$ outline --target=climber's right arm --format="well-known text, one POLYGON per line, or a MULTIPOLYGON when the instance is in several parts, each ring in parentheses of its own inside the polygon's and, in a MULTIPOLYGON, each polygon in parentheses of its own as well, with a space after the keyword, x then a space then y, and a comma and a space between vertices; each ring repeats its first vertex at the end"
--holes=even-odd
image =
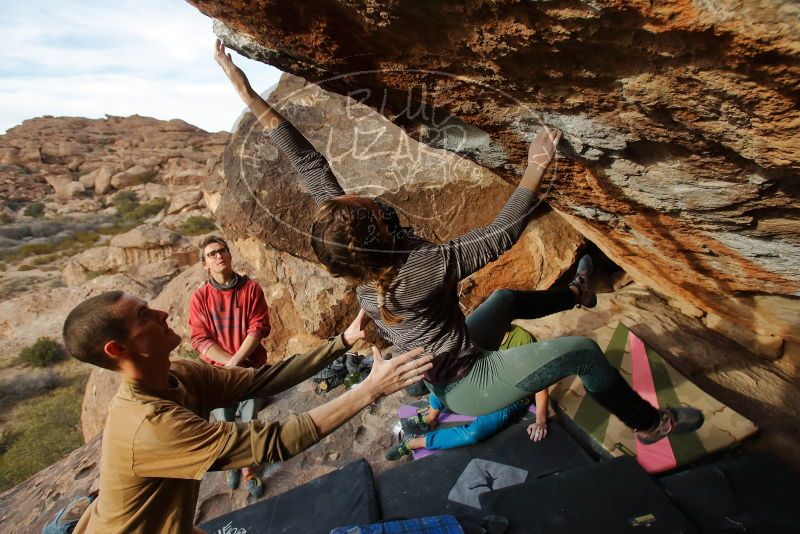
POLYGON ((221 67, 229 79, 242 100, 247 105, 257 118, 259 122, 265 129, 269 130, 273 129, 285 121, 284 117, 274 109, 265 101, 261 97, 257 92, 253 90, 246 76, 241 69, 236 66, 233 62, 230 54, 225 52, 225 47, 218 38, 215 43, 215 59, 221 67))

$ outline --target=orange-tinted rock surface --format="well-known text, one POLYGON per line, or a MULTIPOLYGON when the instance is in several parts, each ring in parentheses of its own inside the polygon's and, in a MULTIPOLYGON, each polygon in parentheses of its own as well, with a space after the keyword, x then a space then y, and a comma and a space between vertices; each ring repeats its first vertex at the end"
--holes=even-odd
POLYGON ((776 358, 798 341, 800 261, 797 174, 800 164, 800 119, 797 108, 797 82, 800 72, 800 5, 780 0, 644 2, 630 0, 554 1, 550 2, 478 1, 439 3, 354 1, 346 2, 253 2, 190 0, 201 11, 223 22, 215 28, 226 43, 243 53, 371 105, 427 143, 461 152, 514 184, 519 177, 526 143, 541 120, 563 129, 562 158, 547 195, 548 202, 571 219, 573 225, 639 281, 712 315, 709 326, 738 335, 740 343, 765 357, 776 358), (470 129, 468 139, 455 143, 442 119, 450 114, 470 129))

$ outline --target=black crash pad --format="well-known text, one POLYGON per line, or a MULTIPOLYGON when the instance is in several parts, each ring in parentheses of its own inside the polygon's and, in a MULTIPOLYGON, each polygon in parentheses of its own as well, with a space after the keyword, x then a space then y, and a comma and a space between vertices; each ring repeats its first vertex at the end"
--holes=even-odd
MULTIPOLYGON (((406 462, 381 474, 378 479, 378 494, 384 519, 408 518, 444 514, 460 516, 474 516, 485 515, 479 508, 477 492, 489 490, 478 488, 466 500, 474 499, 475 507, 450 500, 448 496, 462 476, 468 476, 474 471, 495 465, 488 462, 510 466, 512 470, 525 470, 524 478, 507 481, 511 483, 551 476, 556 473, 595 463, 590 456, 572 439, 556 421, 550 421, 548 438, 538 443, 531 442, 524 428, 532 421, 526 418, 521 422, 510 426, 492 438, 476 445, 449 450, 411 462, 406 462)), ((483 483, 473 481, 466 484, 466 489, 483 483)), ((513 471, 512 476, 520 477, 520 471, 513 471)), ((463 487, 465 478, 458 484, 463 487)))
POLYGON ((226 532, 245 532, 249 534, 280 534, 284 533, 327 534, 334 528, 354 524, 367 524, 379 521, 380 517, 375 491, 372 471, 367 461, 362 459, 333 472, 320 477, 280 495, 267 499, 201 524, 199 528, 210 534, 226 532))
POLYGON ((552 534, 558 532, 583 532, 617 534, 629 533, 674 534, 695 532, 693 526, 656 483, 633 458, 624 457, 563 472, 555 476, 529 481, 521 485, 481 495, 480 501, 486 513, 505 516, 511 524, 507 534, 552 534))
POLYGON ((722 461, 661 478, 659 482, 687 517, 704 533, 733 533, 740 532, 769 534, 788 533, 800 533, 800 479, 780 461, 766 453, 722 461))

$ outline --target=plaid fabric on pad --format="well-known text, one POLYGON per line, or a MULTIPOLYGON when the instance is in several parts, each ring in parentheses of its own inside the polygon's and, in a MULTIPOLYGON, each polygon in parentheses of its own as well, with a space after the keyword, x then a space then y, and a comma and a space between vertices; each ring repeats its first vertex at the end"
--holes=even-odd
POLYGON ((357 525, 337 528, 331 531, 330 534, 463 534, 463 530, 454 516, 443 515, 441 516, 435 516, 403 520, 390 521, 368 525, 357 525))

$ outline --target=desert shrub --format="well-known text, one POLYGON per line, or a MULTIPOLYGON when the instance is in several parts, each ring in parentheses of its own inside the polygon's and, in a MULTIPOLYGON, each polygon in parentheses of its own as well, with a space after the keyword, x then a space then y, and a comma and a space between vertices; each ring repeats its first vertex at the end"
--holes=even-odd
POLYGON ((145 203, 140 202, 135 192, 131 191, 121 191, 114 196, 113 203, 117 210, 117 215, 124 221, 128 223, 138 223, 158 213, 167 207, 168 204, 165 198, 156 198, 145 203))
MULTIPOLYGON (((30 261, 34 265, 41 265, 57 259, 57 252, 62 257, 70 256, 78 253, 90 247, 96 243, 100 237, 99 233, 95 231, 82 231, 54 242, 29 244, 22 245, 12 252, 6 254, 5 258, 10 261, 26 259, 32 256, 44 256, 30 261)), ((19 268, 19 270, 29 270, 33 267, 26 268, 28 269, 19 268)))
POLYGON ((37 367, 46 367, 58 361, 63 359, 66 355, 62 346, 53 339, 46 337, 40 337, 31 345, 22 349, 19 355, 19 360, 24 363, 37 367))
POLYGON ((21 272, 22 272, 34 270, 37 268, 35 266, 27 264, 23 264, 18 267, 17 270, 21 272))
POLYGON ((30 260, 30 264, 37 266, 44 265, 52 262, 59 258, 59 254, 45 254, 47 255, 37 256, 30 260))
POLYGON ((86 231, 78 232, 69 237, 64 240, 68 244, 86 245, 93 244, 99 239, 99 235, 97 232, 91 231, 86 231))
POLYGON ((36 218, 40 217, 44 214, 45 208, 44 204, 40 202, 30 202, 25 208, 23 213, 24 215, 36 218))
POLYGON ((54 389, 60 386, 64 385, 64 380, 60 373, 53 369, 43 369, 15 375, 13 378, 0 379, 0 407, 5 406, 12 405, 22 400, 37 396, 54 389))
POLYGON ((29 244, 21 245, 18 249, 18 254, 22 259, 31 256, 54 253, 58 248, 58 243, 36 243, 34 244, 29 244))
POLYGON ((118 220, 112 224, 99 227, 95 230, 100 234, 103 235, 117 235, 128 231, 138 225, 135 223, 128 223, 118 220))
POLYGON ((179 225, 178 230, 181 234, 191 236, 205 234, 216 230, 216 227, 213 221, 209 217, 193 215, 187 218, 184 222, 179 225))
MULTIPOLYGON (((8 429, 2 428, 4 429, 0 429, 0 455, 5 454, 14 442, 16 435, 8 429)), ((0 482, 2 479, 2 475, 0 475, 0 482)))
POLYGON ((163 210, 169 205, 165 198, 156 198, 147 202, 148 203, 141 204, 134 209, 123 216, 123 219, 130 221, 134 221, 139 222, 144 220, 157 214, 163 210))
POLYGON ((23 481, 43 468, 52 464, 66 454, 82 445, 82 436, 80 428, 80 416, 83 388, 76 384, 56 389, 50 393, 29 400, 19 404, 13 411, 10 418, 11 428, 6 427, 5 432, 12 432, 5 451, 0 457, 0 492, 5 490, 23 481))
POLYGON ((139 201, 137 193, 133 191, 120 191, 113 197, 112 201, 117 210, 123 209, 124 210, 139 204, 139 201))
POLYGON ((73 255, 84 250, 91 247, 99 240, 100 236, 98 232, 89 230, 78 232, 58 242, 56 246, 57 249, 63 251, 68 255, 73 255))

